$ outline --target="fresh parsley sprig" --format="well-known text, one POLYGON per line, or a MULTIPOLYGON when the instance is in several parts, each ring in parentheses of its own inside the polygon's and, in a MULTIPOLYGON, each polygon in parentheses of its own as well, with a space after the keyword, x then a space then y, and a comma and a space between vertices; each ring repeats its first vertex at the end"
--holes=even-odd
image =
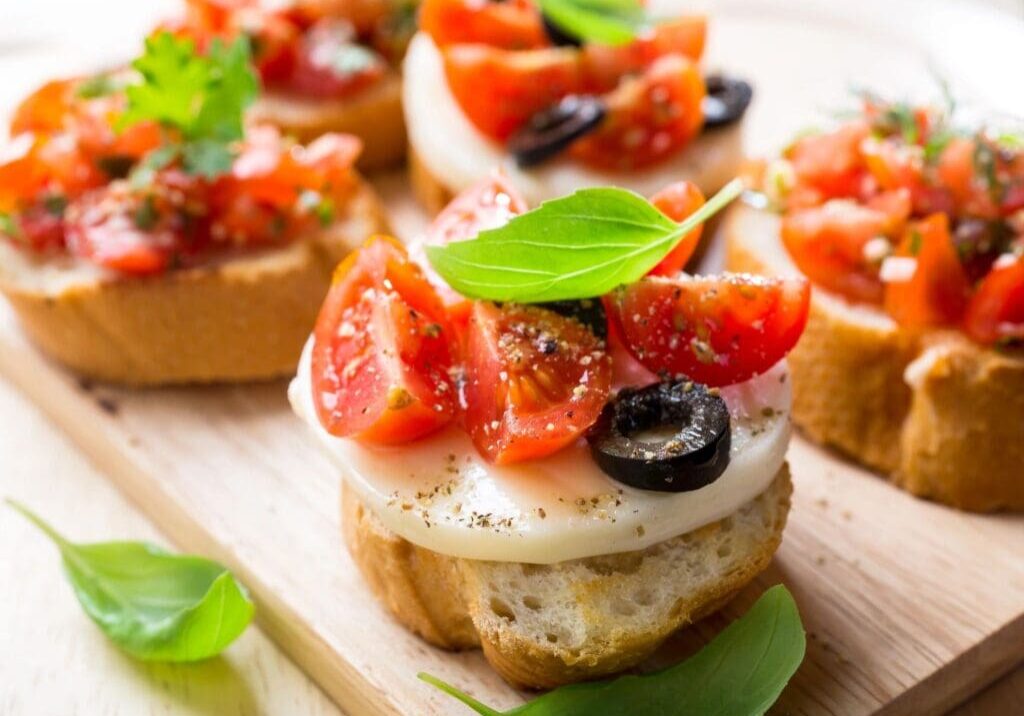
POLYGON ((596 188, 580 190, 566 197, 544 202, 538 208, 516 217, 500 228, 482 232, 474 239, 426 248, 428 257, 435 270, 452 288, 470 299, 532 303, 588 298, 604 295, 616 287, 640 280, 686 235, 742 193, 742 182, 735 179, 692 215, 680 223, 671 220, 641 196, 620 188, 596 188))
POLYGON ((7 503, 46 534, 59 547, 67 577, 81 605, 88 615, 113 642, 137 659, 149 661, 186 662, 201 660, 218 654, 243 632, 252 619, 255 608, 244 588, 226 568, 210 560, 199 557, 172 554, 152 544, 137 542, 109 542, 90 544, 72 544, 30 510, 10 499, 7 503))
POLYGON ((145 52, 132 65, 142 81, 126 86, 127 108, 116 126, 121 129, 143 121, 154 121, 167 131, 166 143, 145 162, 145 169, 158 169, 179 158, 186 172, 212 178, 229 170, 234 157, 232 144, 243 137, 243 113, 256 97, 258 82, 251 65, 249 42, 243 36, 227 45, 215 39, 206 54, 198 54, 192 40, 163 32, 146 39, 145 52))
POLYGON ((775 702, 803 659, 806 647, 806 638, 795 602, 785 587, 779 585, 766 591, 745 615, 730 625, 693 657, 665 670, 645 676, 626 675, 609 681, 571 685, 556 689, 519 707, 503 712, 484 705, 458 689, 428 674, 420 673, 419 678, 452 696, 482 716, 656 716, 696 716, 708 714, 735 716, 762 716, 775 702))
POLYGON ((538 0, 540 8, 546 18, 564 33, 579 40, 609 45, 621 45, 631 42, 642 28, 649 24, 644 8, 638 0, 538 0))

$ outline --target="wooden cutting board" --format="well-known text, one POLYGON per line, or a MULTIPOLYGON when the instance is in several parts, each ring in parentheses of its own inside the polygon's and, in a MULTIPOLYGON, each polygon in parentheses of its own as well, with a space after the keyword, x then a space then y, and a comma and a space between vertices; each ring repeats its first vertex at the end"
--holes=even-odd
MULTIPOLYGON (((342 546, 339 527, 339 481, 286 403, 284 382, 232 388, 127 391, 83 384, 43 358, 22 339, 8 309, 0 311, 0 369, 69 432, 96 463, 182 549, 211 556, 228 564, 253 591, 265 630, 351 715, 457 713, 458 707, 415 679, 416 672, 428 671, 464 687, 488 703, 508 707, 523 700, 496 677, 478 653, 450 654, 431 648, 399 627, 373 599, 342 546)), ((1024 660, 1024 517, 965 515, 912 498, 797 438, 788 452, 796 485, 794 504, 784 541, 771 569, 720 616, 674 639, 666 653, 690 650, 732 617, 744 611, 766 585, 783 581, 796 596, 809 636, 807 658, 776 709, 783 714, 940 714, 1024 660)))
MULTIPOLYGON (((182 549, 207 554, 231 566, 256 595, 262 627, 351 715, 458 714, 458 706, 414 678, 417 671, 430 671, 502 709, 524 700, 495 676, 478 653, 448 654, 431 648, 399 627, 372 598, 341 545, 337 479, 287 405, 284 384, 136 392, 85 385, 39 356, 22 337, 7 306, 0 307, 0 372, 24 389, 182 549)), ((674 638, 655 662, 693 649, 748 606, 769 583, 785 582, 798 601, 809 636, 807 658, 774 711, 782 715, 942 714, 1024 659, 1024 517, 966 515, 919 501, 797 438, 788 452, 797 491, 784 542, 770 570, 721 614, 674 638)), ((805 0, 719 0, 707 63, 752 78, 759 93, 748 119, 749 147, 766 153, 823 111, 849 104, 846 88, 851 82, 891 92, 935 93, 935 73, 947 78, 960 97, 1024 115, 1024 95, 1005 91, 1017 85, 1016 69, 1024 65, 1024 27, 998 15, 937 0, 866 0, 855 4, 805 0)), ((408 237, 425 220, 409 203, 403 183, 391 179, 383 185, 401 234, 408 237)), ((56 68, 23 58, 0 69, 12 82, 0 89, 2 104, 30 85, 30 68, 56 68)), ((76 56, 66 69, 75 70, 91 58, 76 56)))

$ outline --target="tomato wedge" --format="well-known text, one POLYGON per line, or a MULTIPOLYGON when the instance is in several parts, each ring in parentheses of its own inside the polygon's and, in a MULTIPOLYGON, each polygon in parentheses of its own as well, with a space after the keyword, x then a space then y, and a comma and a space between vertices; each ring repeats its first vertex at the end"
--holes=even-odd
POLYGON ((550 44, 542 24, 540 14, 533 3, 528 0, 509 0, 502 2, 482 2, 478 0, 424 0, 419 10, 419 27, 430 36, 439 47, 455 44, 481 44, 509 50, 520 50, 541 48, 550 44))
POLYGON ((544 457, 570 444, 595 422, 609 395, 612 365, 604 346, 583 324, 542 308, 509 304, 502 307, 480 301, 474 305, 466 340, 465 425, 476 447, 491 462, 501 465, 544 457))
POLYGON ((1001 341, 1016 342, 1024 341, 1024 254, 1008 261, 1000 261, 982 282, 967 306, 964 321, 964 328, 971 337, 984 344, 991 345, 1001 341))
POLYGON ((696 65, 681 55, 675 54, 662 57, 651 65, 642 76, 625 78, 617 89, 606 96, 608 113, 596 130, 572 144, 569 151, 572 156, 595 168, 612 171, 628 171, 652 165, 673 155, 685 146, 700 132, 704 122, 702 104, 706 91, 703 79, 696 65))
POLYGON ((916 263, 913 275, 904 281, 891 281, 885 286, 885 310, 901 325, 922 327, 954 324, 959 322, 965 310, 970 290, 970 285, 950 235, 948 215, 935 214, 922 221, 911 224, 906 231, 896 253, 896 257, 913 259, 916 263))
POLYGON ((428 282, 397 241, 383 237, 374 237, 340 264, 315 326, 311 365, 314 403, 321 423, 329 433, 341 437, 351 436, 370 443, 397 444, 422 438, 448 424, 456 413, 456 392, 450 373, 453 358, 443 306, 428 282))
POLYGON ((629 351, 649 370, 661 374, 680 375, 711 386, 722 386, 740 382, 766 371, 794 347, 805 326, 809 310, 810 286, 805 279, 771 279, 740 274, 704 277, 679 276, 675 278, 649 277, 614 292, 605 300, 609 315, 629 351))
POLYGON ((579 52, 566 48, 553 48, 524 51, 510 51, 479 45, 455 45, 444 50, 444 66, 450 90, 467 118, 485 135, 503 142, 534 115, 565 96, 579 91, 583 82, 579 52))
MULTIPOLYGON (((651 203, 673 221, 681 222, 700 208, 705 202, 705 198, 698 186, 688 181, 680 181, 671 184, 656 193, 651 199, 651 203)), ((702 223, 680 240, 672 250, 649 274, 654 275, 672 276, 682 270, 698 245, 702 232, 702 223)))
POLYGON ((792 211, 783 218, 781 228, 782 241, 799 270, 818 285, 852 299, 879 304, 883 300, 884 288, 877 274, 877 267, 870 264, 865 254, 865 245, 874 238, 890 235, 900 230, 910 210, 909 199, 903 195, 891 198, 887 196, 874 206, 864 206, 847 199, 832 199, 821 205, 792 211))

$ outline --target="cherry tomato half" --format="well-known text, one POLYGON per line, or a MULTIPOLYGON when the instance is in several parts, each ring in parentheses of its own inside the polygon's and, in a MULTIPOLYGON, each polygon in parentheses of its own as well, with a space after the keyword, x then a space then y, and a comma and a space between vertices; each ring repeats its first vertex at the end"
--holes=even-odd
POLYGON ((810 286, 804 279, 771 279, 741 274, 725 274, 711 277, 678 276, 674 278, 648 277, 637 283, 616 290, 605 300, 611 320, 631 353, 649 370, 674 376, 681 375, 710 386, 722 386, 740 382, 766 371, 794 347, 805 326, 809 310, 810 286))
MULTIPOLYGON (((668 185, 650 198, 653 205, 674 221, 681 222, 700 208, 705 202, 705 198, 698 186, 688 181, 681 181, 668 185)), ((694 252, 700 240, 703 227, 702 223, 682 238, 672 250, 655 268, 650 271, 650 275, 672 276, 681 271, 694 252)))
POLYGON ((456 412, 456 391, 450 374, 453 358, 443 306, 432 288, 398 242, 384 237, 374 237, 337 267, 333 283, 315 325, 312 358, 313 398, 321 424, 334 436, 351 436, 371 443, 398 444, 421 438, 449 424, 456 412))
POLYGON ((511 305, 499 306, 478 301, 474 306, 469 323, 466 345, 465 422, 467 430, 480 453, 495 464, 508 464, 547 456, 575 441, 595 422, 609 395, 612 366, 604 345, 590 330, 577 321, 538 307, 511 305))

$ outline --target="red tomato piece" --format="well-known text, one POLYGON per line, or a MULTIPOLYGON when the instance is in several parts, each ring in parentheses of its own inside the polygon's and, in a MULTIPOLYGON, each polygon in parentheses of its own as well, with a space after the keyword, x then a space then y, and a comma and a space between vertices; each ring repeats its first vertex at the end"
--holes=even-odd
POLYGON ((762 373, 784 357, 795 345, 805 326, 809 310, 810 286, 804 279, 771 279, 741 274, 726 274, 721 276, 695 277, 683 275, 675 278, 651 277, 617 290, 609 297, 610 317, 631 353, 650 371, 688 378, 712 386, 723 386, 740 382, 762 373))
POLYGON ((842 126, 834 132, 810 135, 800 139, 791 146, 786 154, 792 164, 799 182, 821 191, 825 198, 860 196, 866 168, 860 149, 862 142, 869 134, 869 125, 863 121, 857 121, 842 126))
POLYGON ((1024 256, 1017 256, 1015 260, 999 262, 982 282, 967 306, 963 326, 969 336, 986 345, 991 345, 1001 341, 1016 342, 1024 341, 1024 256))
POLYGON ((444 50, 445 71, 450 90, 467 118, 484 134, 498 141, 504 141, 539 111, 548 107, 566 95, 578 92, 583 85, 579 53, 571 49, 557 48, 523 51, 510 51, 479 45, 455 45, 444 50))
POLYGON ((15 110, 10 125, 10 133, 12 137, 23 132, 45 133, 54 133, 64 128, 66 118, 71 108, 73 95, 77 80, 57 80, 46 83, 21 102, 15 110))
POLYGON ((865 256, 865 245, 874 238, 890 236, 899 231, 909 212, 909 200, 904 193, 902 199, 893 196, 889 207, 889 196, 884 194, 877 209, 843 199, 830 200, 821 205, 792 211, 783 217, 781 229, 782 241, 800 271, 818 285, 854 300, 877 303, 883 299, 883 287, 877 275, 877 266, 871 264, 865 256))
POLYGON ((394 13, 396 4, 393 0, 295 0, 292 4, 291 15, 303 24, 307 25, 326 18, 339 18, 351 22, 360 35, 367 34, 394 13))
POLYGON ((515 216, 528 210, 525 200, 513 186, 506 175, 499 171, 492 171, 488 176, 455 197, 435 218, 427 229, 423 241, 416 241, 409 249, 410 257, 422 267, 426 276, 435 287, 449 310, 466 319, 472 303, 456 292, 433 270, 425 253, 425 245, 442 246, 452 242, 471 239, 484 230, 498 228, 515 216))
POLYGON ((452 354, 443 306, 432 288, 398 242, 384 237, 374 237, 340 264, 315 326, 312 359, 313 398, 321 424, 334 436, 351 436, 370 443, 399 444, 419 439, 442 428, 453 419, 456 411, 456 390, 449 373, 452 366, 452 354))
POLYGON ((108 186, 88 193, 69 206, 66 215, 65 239, 69 250, 74 254, 102 266, 131 275, 151 275, 161 273, 169 266, 172 257, 180 244, 184 225, 180 215, 157 208, 155 199, 145 198, 134 192, 123 182, 115 182, 108 186))
POLYGON ((654 62, 642 76, 625 79, 607 98, 608 114, 596 130, 572 144, 569 151, 572 156, 596 168, 612 171, 633 170, 652 165, 674 154, 687 145, 699 132, 703 125, 702 101, 706 93, 704 82, 696 65, 681 55, 667 55, 654 62))
POLYGON ((922 221, 912 223, 906 231, 896 253, 896 257, 911 257, 917 262, 912 277, 905 281, 892 281, 886 284, 884 305, 887 312, 901 325, 922 327, 954 324, 959 322, 964 313, 970 290, 969 282, 950 235, 948 215, 935 214, 922 221))
POLYGON ((457 44, 481 44, 503 49, 516 50, 544 48, 550 44, 542 24, 540 14, 533 3, 528 0, 508 0, 504 2, 489 2, 477 0, 424 0, 419 10, 419 27, 430 36, 439 47, 457 44))
MULTIPOLYGON (((681 222, 700 208, 705 202, 705 198, 698 186, 688 181, 680 181, 669 185, 655 194, 651 199, 653 205, 674 221, 681 222)), ((698 245, 702 232, 702 223, 681 239, 668 255, 648 273, 651 275, 672 276, 682 270, 698 245)))
POLYGON ((985 180, 978 176, 978 163, 976 159, 978 144, 976 138, 958 138, 951 141, 939 157, 938 166, 939 179, 952 195, 957 210, 968 215, 989 219, 994 219, 1000 217, 1000 210, 993 198, 985 180))
POLYGON ((296 48, 295 67, 289 82, 289 87, 307 95, 319 97, 346 97, 359 92, 377 83, 386 71, 386 63, 380 55, 359 43, 352 24, 344 20, 322 20, 307 31, 296 48))
POLYGON ((596 420, 609 395, 612 365, 603 343, 579 322, 538 307, 511 305, 500 307, 490 303, 479 302, 474 305, 466 341, 465 424, 480 454, 496 464, 508 464, 550 455, 578 439, 596 420))
POLYGON ((697 62, 703 53, 705 43, 707 20, 703 15, 691 15, 664 21, 651 27, 633 42, 622 46, 611 46, 596 44, 586 44, 582 50, 588 91, 602 94, 614 90, 625 75, 642 73, 651 63, 666 55, 678 54, 697 62))

